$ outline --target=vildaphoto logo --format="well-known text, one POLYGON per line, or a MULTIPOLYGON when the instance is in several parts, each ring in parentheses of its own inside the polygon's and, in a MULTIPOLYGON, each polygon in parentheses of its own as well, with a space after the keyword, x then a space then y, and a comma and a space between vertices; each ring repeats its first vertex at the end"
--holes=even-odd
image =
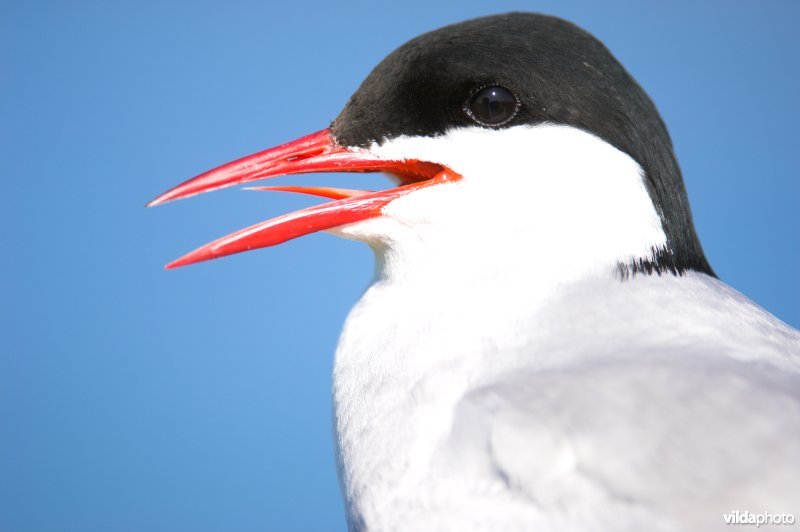
POLYGON ((774 513, 766 512, 754 513, 747 510, 741 511, 735 510, 731 512, 723 515, 724 520, 726 525, 754 525, 758 527, 765 525, 795 525, 795 515, 788 513, 774 513))

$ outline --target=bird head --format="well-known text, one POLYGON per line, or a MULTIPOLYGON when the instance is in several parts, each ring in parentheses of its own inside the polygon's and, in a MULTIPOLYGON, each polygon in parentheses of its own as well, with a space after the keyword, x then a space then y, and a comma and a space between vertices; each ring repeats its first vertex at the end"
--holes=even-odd
POLYGON ((323 229, 365 241, 426 270, 446 269, 488 256, 538 271, 558 271, 567 276, 610 267, 622 272, 683 272, 690 269, 712 274, 695 233, 681 174, 665 127, 652 101, 601 42, 576 26, 554 17, 519 12, 470 20, 421 35, 392 52, 369 74, 330 127, 283 145, 231 162, 184 182, 152 201, 155 205, 217 189, 285 175, 315 172, 387 172, 397 186, 376 193, 327 187, 280 186, 259 188, 318 195, 330 201, 246 228, 201 247, 167 266, 176 267, 279 243, 323 229))

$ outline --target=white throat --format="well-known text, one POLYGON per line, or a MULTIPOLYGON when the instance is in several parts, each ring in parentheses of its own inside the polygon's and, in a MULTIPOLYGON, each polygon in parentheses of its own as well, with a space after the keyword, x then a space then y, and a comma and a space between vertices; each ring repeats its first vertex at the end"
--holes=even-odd
POLYGON ((416 492, 425 501, 425 479, 438 440, 447 433, 453 406, 464 391, 483 378, 514 369, 521 362, 513 355, 538 332, 518 324, 532 322, 540 305, 565 285, 595 275, 615 281, 617 263, 652 257, 653 250, 666 246, 666 237, 656 211, 644 185, 641 168, 630 157, 595 136, 570 127, 543 125, 495 130, 479 128, 456 129, 438 137, 400 137, 368 149, 375 154, 392 159, 415 159, 440 163, 463 175, 460 181, 421 189, 388 204, 382 217, 337 229, 338 234, 370 243, 378 254, 377 278, 348 317, 335 358, 334 397, 342 479, 352 522, 379 523, 385 509, 416 492))
POLYGON ((466 282, 496 276, 510 277, 510 269, 554 283, 573 280, 639 258, 652 259, 653 250, 667 245, 661 222, 643 182, 642 169, 633 159, 594 135, 571 127, 546 124, 495 130, 474 127, 453 130, 438 137, 400 137, 368 148, 373 154, 390 159, 415 159, 443 164, 464 176, 459 182, 425 188, 394 201, 384 208, 384 216, 337 230, 342 235, 371 243, 380 254, 382 276, 412 277, 444 275, 436 281, 466 282))

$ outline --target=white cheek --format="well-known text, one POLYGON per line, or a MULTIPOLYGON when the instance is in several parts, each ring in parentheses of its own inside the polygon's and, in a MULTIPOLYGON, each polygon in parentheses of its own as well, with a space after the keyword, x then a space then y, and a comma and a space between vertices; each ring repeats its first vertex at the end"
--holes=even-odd
POLYGON ((537 126, 521 126, 500 130, 478 128, 458 129, 438 137, 401 137, 370 148, 373 153, 382 157, 428 160, 446 165, 465 176, 460 182, 422 189, 392 202, 383 211, 398 224, 370 225, 369 230, 384 230, 383 236, 390 236, 393 227, 409 226, 433 242, 460 242, 495 253, 514 252, 504 249, 513 244, 536 247, 538 257, 549 256, 559 262, 576 261, 590 266, 650 257, 653 249, 665 246, 666 238, 658 215, 644 186, 640 166, 628 156, 595 136, 575 128, 545 124, 537 126))

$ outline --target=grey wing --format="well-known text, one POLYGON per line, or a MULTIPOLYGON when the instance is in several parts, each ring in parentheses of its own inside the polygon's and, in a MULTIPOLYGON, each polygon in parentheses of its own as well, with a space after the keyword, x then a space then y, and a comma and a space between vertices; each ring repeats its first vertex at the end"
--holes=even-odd
POLYGON ((762 363, 713 356, 668 354, 661 356, 611 358, 570 367, 506 376, 468 394, 459 404, 448 446, 453 460, 502 482, 516 496, 524 497, 544 514, 586 530, 729 530, 723 516, 733 511, 792 513, 800 519, 800 375, 762 363))

